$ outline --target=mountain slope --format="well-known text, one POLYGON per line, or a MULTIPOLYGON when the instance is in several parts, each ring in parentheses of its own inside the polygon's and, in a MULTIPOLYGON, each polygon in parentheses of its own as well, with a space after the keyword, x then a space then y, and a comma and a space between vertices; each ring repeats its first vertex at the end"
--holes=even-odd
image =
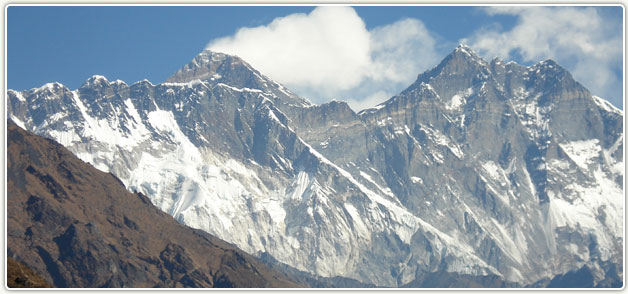
POLYGON ((461 45, 433 69, 421 74, 409 88, 381 105, 356 113, 340 100, 313 106, 266 77, 238 58, 206 50, 159 86, 144 81, 129 85, 95 76, 74 92, 57 83, 23 92, 9 91, 9 116, 28 129, 58 141, 82 159, 118 176, 128 189, 146 194, 158 207, 185 224, 207 231, 255 255, 269 254, 279 262, 322 277, 341 276, 380 286, 400 286, 427 280, 431 273, 450 272, 455 276, 484 276, 494 282, 492 277, 525 285, 587 266, 594 274, 596 282, 604 279, 606 263, 621 264, 623 196, 623 112, 591 94, 552 60, 527 67, 495 60, 488 63, 461 45))
POLYGON ((224 242, 203 232, 180 225, 170 216, 155 208, 145 196, 128 192, 115 176, 97 170, 81 161, 59 144, 28 133, 9 121, 7 132, 8 147, 7 152, 7 253, 35 270, 56 287, 294 287, 298 285, 286 279, 283 275, 268 268, 247 254, 224 242))

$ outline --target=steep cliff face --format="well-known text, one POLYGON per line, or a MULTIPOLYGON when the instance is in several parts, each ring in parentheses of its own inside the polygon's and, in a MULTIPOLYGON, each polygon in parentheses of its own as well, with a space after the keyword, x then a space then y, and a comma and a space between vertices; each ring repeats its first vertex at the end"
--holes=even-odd
POLYGON ((206 233, 186 227, 152 205, 146 195, 129 193, 119 180, 111 174, 102 172, 81 161, 59 144, 31 134, 9 122, 7 132, 7 244, 8 256, 17 259, 37 272, 49 283, 57 287, 289 287, 299 287, 279 273, 270 269, 246 253, 206 233))
POLYGON ((154 204, 181 222, 213 234, 255 255, 270 254, 273 259, 305 272, 326 277, 341 276, 381 286, 421 285, 432 273, 449 272, 455 277, 484 276, 495 285, 529 284, 587 266, 598 283, 608 272, 606 264, 622 264, 623 170, 623 112, 591 94, 551 59, 528 67, 495 59, 489 63, 462 45, 403 92, 376 107, 356 113, 340 100, 314 106, 260 73, 238 58, 206 50, 164 83, 156 85, 144 81, 129 85, 95 76, 74 92, 57 83, 22 92, 9 91, 9 117, 33 132, 57 140, 82 159, 119 177, 128 189, 146 194, 154 204))

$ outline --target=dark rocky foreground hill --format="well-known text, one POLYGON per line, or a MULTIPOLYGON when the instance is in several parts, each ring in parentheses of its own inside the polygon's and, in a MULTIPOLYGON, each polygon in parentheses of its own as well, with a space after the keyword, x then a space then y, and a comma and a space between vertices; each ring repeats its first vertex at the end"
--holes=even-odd
POLYGON ((7 244, 8 256, 31 268, 55 287, 299 287, 279 272, 272 270, 244 252, 206 233, 179 224, 169 215, 154 207, 145 195, 129 193, 115 176, 97 170, 88 164, 81 161, 59 144, 24 131, 9 120, 7 130, 7 244))

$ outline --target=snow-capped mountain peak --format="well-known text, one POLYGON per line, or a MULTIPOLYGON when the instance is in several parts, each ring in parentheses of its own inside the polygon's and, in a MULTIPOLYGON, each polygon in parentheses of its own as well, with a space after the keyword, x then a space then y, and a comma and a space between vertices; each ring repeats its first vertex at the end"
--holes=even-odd
POLYGON ((594 271, 596 283, 604 279, 607 264, 621 263, 623 196, 623 112, 591 94, 553 61, 547 60, 529 67, 496 61, 488 63, 462 44, 434 68, 421 74, 408 89, 376 107, 356 114, 343 101, 313 105, 260 73, 238 57, 204 50, 164 83, 155 85, 146 81, 128 85, 95 76, 74 92, 62 86, 47 85, 50 91, 9 91, 8 116, 21 126, 62 143, 81 158, 100 169, 114 173, 130 189, 148 195, 153 203, 185 224, 211 233, 253 254, 267 253, 282 263, 323 277, 342 276, 383 286, 402 286, 428 273, 442 271, 475 276, 492 275, 502 280, 527 284, 586 266, 594 271))

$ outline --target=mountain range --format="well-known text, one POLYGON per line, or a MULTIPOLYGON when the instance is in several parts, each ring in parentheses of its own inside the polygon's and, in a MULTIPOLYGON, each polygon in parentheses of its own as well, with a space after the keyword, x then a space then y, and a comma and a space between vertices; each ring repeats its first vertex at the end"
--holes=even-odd
POLYGON ((497 286, 528 285, 547 286, 554 278, 583 270, 590 278, 587 286, 621 285, 623 278, 623 218, 624 210, 623 111, 591 93, 558 64, 549 59, 530 66, 494 59, 488 62, 461 44, 438 65, 422 74, 404 91, 377 106, 356 113, 343 100, 314 105, 258 71, 238 57, 205 50, 160 85, 145 80, 130 85, 95 75, 74 91, 57 82, 26 91, 8 90, 7 116, 20 127, 59 142, 80 159, 119 178, 128 190, 147 196, 153 204, 183 224, 218 237, 257 257, 263 257, 295 272, 323 279, 339 278, 381 287, 422 286, 434 273, 477 278, 480 286, 497 279, 497 286))

